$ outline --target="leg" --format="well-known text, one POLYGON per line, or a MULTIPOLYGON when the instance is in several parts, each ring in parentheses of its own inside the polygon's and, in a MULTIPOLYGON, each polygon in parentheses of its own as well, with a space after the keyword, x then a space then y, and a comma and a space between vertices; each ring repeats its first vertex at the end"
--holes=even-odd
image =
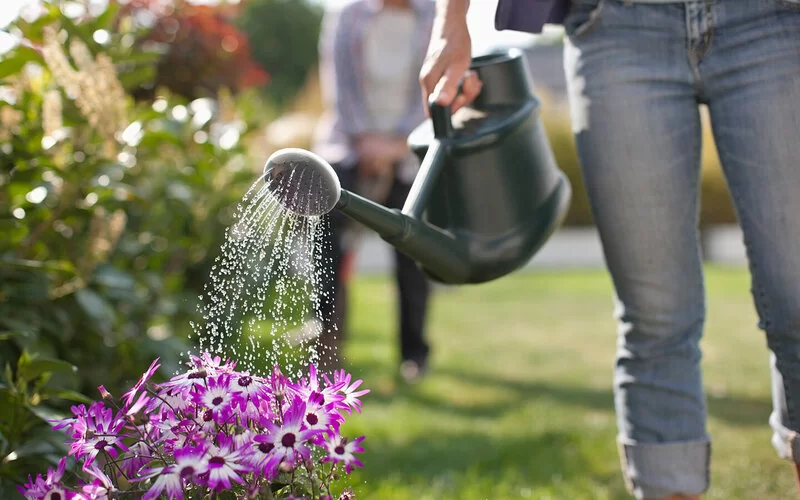
POLYGON ((773 442, 780 456, 800 462, 800 445, 796 436, 800 428, 800 255, 797 246, 800 241, 800 72, 800 1, 793 8, 777 2, 728 2, 719 4, 718 21, 722 26, 706 61, 704 72, 714 133, 720 157, 744 234, 752 277, 752 294, 771 355, 774 410, 770 420, 774 433, 773 442))
MULTIPOLYGON (((400 347, 402 360, 416 363, 416 367, 406 364, 407 368, 417 368, 417 373, 412 373, 409 369, 409 378, 413 378, 425 370, 429 351, 429 347, 425 340, 424 332, 430 291, 430 285, 427 278, 414 261, 400 252, 395 250, 395 275, 398 288, 400 325, 400 347)), ((401 208, 407 196, 411 186, 396 180, 390 192, 386 205, 391 208, 401 208)))
POLYGON ((573 127, 585 181, 616 293, 618 328, 618 346, 614 382, 621 460, 628 487, 637 498, 663 498, 673 494, 698 495, 708 488, 709 439, 705 428, 706 410, 700 367, 701 354, 699 346, 705 314, 702 268, 697 229, 700 145, 701 134, 697 101, 685 49, 685 19, 681 9, 673 5, 626 4, 610 0, 592 3, 579 2, 566 21, 568 40, 564 52, 573 127))

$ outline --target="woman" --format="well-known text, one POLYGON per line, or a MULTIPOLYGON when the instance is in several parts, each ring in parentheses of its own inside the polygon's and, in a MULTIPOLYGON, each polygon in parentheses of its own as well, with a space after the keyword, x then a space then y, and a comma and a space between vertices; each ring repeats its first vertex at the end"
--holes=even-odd
MULTIPOLYGON (((616 294, 619 338, 614 383, 623 473, 635 498, 698 498, 709 486, 710 441, 706 428, 706 408, 701 379, 699 343, 705 318, 703 274, 697 227, 701 139, 700 104, 708 107, 716 144, 745 237, 752 278, 752 293, 771 356, 774 408, 770 421, 774 431, 773 444, 782 458, 800 459, 800 248, 800 0, 594 0, 525 2, 516 0, 502 0, 497 15, 498 27, 537 32, 545 21, 564 23, 566 34, 564 59, 573 127, 584 176, 616 294)), ((456 98, 456 89, 469 64, 469 38, 465 18, 468 0, 441 0, 428 58, 421 73, 422 91, 444 105, 464 106, 481 90, 474 73, 463 78, 463 92, 456 98)))
MULTIPOLYGON (((408 134, 425 119, 424 109, 418 98, 417 77, 424 59, 432 27, 434 4, 429 0, 351 0, 343 5, 329 6, 325 16, 320 43, 321 66, 320 81, 327 107, 327 113, 319 128, 315 151, 333 165, 344 187, 393 208, 401 208, 409 191, 419 165, 406 143, 408 134)), ((400 362, 400 374, 406 382, 416 381, 426 373, 429 352, 424 330, 431 287, 421 270, 406 256, 395 250, 395 276, 398 288, 400 362)), ((322 261, 334 271, 324 284, 323 297, 337 299, 321 301, 320 317, 328 321, 321 341, 334 352, 323 356, 323 360, 335 354, 344 332, 344 318, 346 311, 346 287, 345 256, 352 249, 353 229, 342 214, 335 212, 330 219, 330 239, 325 243, 322 261)))

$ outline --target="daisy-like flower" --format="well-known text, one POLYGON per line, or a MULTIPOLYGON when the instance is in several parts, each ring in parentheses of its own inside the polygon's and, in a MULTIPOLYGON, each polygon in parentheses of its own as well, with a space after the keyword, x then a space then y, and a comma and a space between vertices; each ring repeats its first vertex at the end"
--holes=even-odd
POLYGON ((123 400, 126 406, 131 406, 136 395, 145 385, 155 373, 157 369, 161 366, 159 362, 159 358, 156 358, 142 376, 132 388, 123 395, 123 400))
POLYGON ((231 384, 231 390, 235 391, 233 395, 233 406, 239 408, 244 413, 251 402, 256 409, 261 399, 269 398, 268 388, 260 377, 251 376, 248 372, 234 374, 231 384))
POLYGON ((128 436, 122 431, 126 421, 118 416, 114 417, 112 410, 104 407, 103 402, 97 401, 90 406, 85 417, 78 417, 77 422, 73 425, 73 429, 82 428, 84 433, 72 442, 69 453, 77 458, 85 457, 84 467, 90 466, 100 452, 105 452, 115 458, 118 456, 117 448, 123 451, 129 450, 122 440, 128 436))
POLYGON ((244 456, 244 460, 250 467, 252 471, 268 480, 273 479, 277 473, 277 467, 279 460, 273 450, 275 448, 272 437, 266 434, 256 434, 251 437, 248 447, 249 451, 244 456))
POLYGON ((19 491, 27 500, 44 500, 67 499, 74 495, 65 488, 61 481, 65 471, 66 457, 60 460, 56 469, 49 468, 45 479, 39 474, 34 478, 28 475, 28 482, 22 486, 18 486, 19 491))
POLYGON ((250 472, 251 469, 243 463, 243 457, 240 451, 235 449, 234 441, 223 433, 219 433, 216 439, 219 445, 212 445, 207 452, 208 471, 207 484, 209 488, 216 491, 220 491, 231 488, 232 482, 244 484, 240 474, 250 472))
POLYGON ((264 422, 268 434, 256 436, 254 440, 260 444, 272 445, 273 459, 267 467, 277 466, 281 463, 287 463, 292 466, 301 458, 310 459, 310 450, 306 443, 313 439, 320 431, 305 428, 304 419, 306 406, 302 399, 295 397, 283 417, 283 426, 278 426, 271 422, 264 422))
POLYGON ((203 420, 207 422, 212 420, 219 424, 227 423, 233 413, 232 409, 233 397, 231 390, 231 376, 227 374, 223 374, 216 377, 209 377, 206 381, 208 386, 200 386, 191 396, 194 403, 199 405, 205 410, 201 414, 203 420))
POLYGON ((309 367, 309 376, 307 380, 304 376, 298 384, 289 384, 289 387, 292 392, 307 401, 312 393, 316 392, 321 394, 323 398, 323 404, 338 403, 344 400, 344 396, 339 393, 340 385, 328 383, 323 387, 319 382, 315 365, 311 364, 309 367))
POLYGON ((168 393, 176 397, 184 397, 199 387, 202 387, 205 380, 209 375, 207 371, 203 367, 189 371, 185 373, 174 376, 168 381, 162 383, 157 386, 160 394, 168 393))
POLYGON ((185 484, 192 484, 197 477, 208 472, 208 462, 206 452, 206 446, 200 445, 198 446, 179 448, 174 451, 175 463, 164 467, 157 467, 143 470, 141 475, 133 481, 141 481, 156 478, 146 493, 142 496, 142 500, 149 500, 158 498, 162 493, 166 493, 167 498, 171 500, 183 498, 183 489, 185 484))
POLYGON ((334 403, 325 404, 323 395, 318 392, 312 392, 306 404, 304 420, 304 424, 307 429, 324 432, 328 432, 332 429, 337 434, 340 426, 344 419, 340 413, 338 412, 334 403))
POLYGON ((321 459, 324 461, 332 461, 335 463, 343 463, 348 474, 350 474, 354 466, 363 467, 363 463, 355 457, 354 453, 362 452, 365 450, 359 444, 365 439, 364 435, 352 441, 348 441, 347 437, 335 436, 333 438, 325 441, 324 445, 329 455, 321 459))
POLYGON ((351 375, 347 373, 342 369, 334 372, 334 380, 332 384, 325 374, 324 376, 329 386, 338 387, 338 390, 344 397, 341 402, 350 415, 353 408, 360 413, 361 411, 362 403, 359 398, 364 395, 370 392, 368 388, 360 391, 355 390, 364 382, 360 379, 351 384, 351 375))
POLYGON ((95 464, 84 470, 95 479, 91 483, 82 485, 80 499, 83 500, 107 500, 112 492, 116 491, 112 480, 99 468, 95 464))

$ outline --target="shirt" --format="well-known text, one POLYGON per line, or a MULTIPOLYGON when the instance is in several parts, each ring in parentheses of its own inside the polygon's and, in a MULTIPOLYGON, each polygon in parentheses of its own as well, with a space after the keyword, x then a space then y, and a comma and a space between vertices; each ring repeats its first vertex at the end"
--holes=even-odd
POLYGON ((354 166, 357 161, 354 145, 357 136, 370 131, 390 132, 400 136, 407 136, 417 126, 425 120, 425 112, 418 80, 420 70, 424 61, 431 35, 435 13, 435 3, 430 0, 410 0, 414 19, 412 32, 409 69, 394 77, 407 79, 402 86, 405 96, 395 98, 396 103, 402 103, 402 112, 397 112, 399 119, 392 119, 393 123, 378 125, 370 110, 378 109, 367 97, 367 72, 365 47, 370 27, 376 20, 380 20, 383 7, 381 0, 353 0, 342 6, 329 7, 324 17, 320 39, 320 82, 326 110, 316 130, 313 150, 329 162, 346 167, 354 166))

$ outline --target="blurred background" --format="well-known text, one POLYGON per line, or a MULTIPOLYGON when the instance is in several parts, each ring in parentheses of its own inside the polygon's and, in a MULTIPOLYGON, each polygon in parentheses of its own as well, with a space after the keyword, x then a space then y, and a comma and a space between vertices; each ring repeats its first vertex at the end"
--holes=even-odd
MULTIPOLYGON (((17 498, 14 484, 56 462, 65 448, 46 420, 95 395, 98 384, 119 395, 159 355, 164 363, 162 378, 176 371, 192 322, 198 320, 197 302, 239 200, 262 169, 268 155, 281 147, 311 147, 314 128, 323 112, 318 69, 318 46, 324 0, 174 1, 170 0, 74 1, 0 0, 0 359, 5 370, 0 391, 0 498, 17 498)), ((492 30, 494 0, 473 0, 469 16, 475 55, 507 47, 524 49, 542 107, 542 114, 558 163, 571 180, 575 194, 565 225, 522 272, 483 286, 435 289, 429 326, 432 349, 431 373, 411 387, 395 380, 395 303, 389 246, 368 235, 355 257, 350 336, 344 348, 346 368, 373 390, 348 432, 367 434, 365 467, 348 480, 361 498, 401 499, 444 498, 626 498, 616 451, 611 376, 615 339, 610 286, 582 184, 566 108, 559 28, 535 36, 492 30)), ((711 431, 716 441, 711 498, 788 498, 792 481, 768 444, 770 403, 766 348, 751 305, 741 239, 708 127, 704 134, 701 234, 708 267, 709 321, 704 347, 711 431)))

